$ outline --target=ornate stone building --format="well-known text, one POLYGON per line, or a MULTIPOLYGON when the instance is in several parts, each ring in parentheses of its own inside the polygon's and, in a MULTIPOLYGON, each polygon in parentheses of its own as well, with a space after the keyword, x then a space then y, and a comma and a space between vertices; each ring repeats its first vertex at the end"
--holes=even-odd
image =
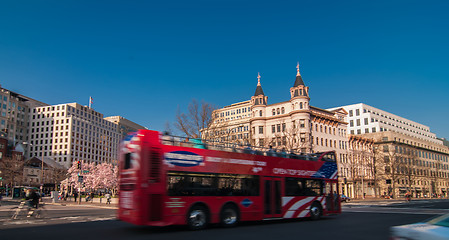
POLYGON ((268 97, 264 92, 262 88, 260 74, 258 74, 258 81, 254 95, 249 100, 233 104, 220 109, 215 110, 213 114, 214 119, 210 129, 204 132, 206 138, 216 141, 237 143, 242 145, 249 144, 263 148, 272 147, 279 150, 284 149, 290 151, 302 152, 307 153, 334 150, 337 152, 337 157, 347 157, 346 151, 347 147, 346 126, 345 118, 348 113, 342 108, 329 111, 315 107, 310 106, 309 87, 305 85, 299 70, 299 65, 298 63, 296 77, 294 83, 289 92, 290 96, 289 100, 283 102, 268 104, 268 97))

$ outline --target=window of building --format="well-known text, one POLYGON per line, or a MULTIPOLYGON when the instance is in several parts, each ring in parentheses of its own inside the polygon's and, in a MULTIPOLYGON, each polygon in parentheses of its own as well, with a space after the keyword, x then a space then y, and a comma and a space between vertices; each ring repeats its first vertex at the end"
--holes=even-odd
POLYGON ((352 117, 353 115, 353 110, 349 110, 349 117, 352 117))
POLYGON ((356 122, 357 126, 360 126, 361 124, 361 123, 360 119, 357 119, 356 122))
POLYGON ((358 109, 356 109, 356 116, 359 116, 360 114, 360 110, 358 109))
POLYGON ((263 134, 263 126, 259 126, 259 134, 263 134))

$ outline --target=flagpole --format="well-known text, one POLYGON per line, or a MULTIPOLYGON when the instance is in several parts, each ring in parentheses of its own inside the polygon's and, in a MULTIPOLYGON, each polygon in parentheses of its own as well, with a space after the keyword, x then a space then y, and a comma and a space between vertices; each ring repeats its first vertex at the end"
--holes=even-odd
POLYGON ((89 97, 89 110, 91 107, 91 101, 92 103, 91 99, 93 98, 89 97))

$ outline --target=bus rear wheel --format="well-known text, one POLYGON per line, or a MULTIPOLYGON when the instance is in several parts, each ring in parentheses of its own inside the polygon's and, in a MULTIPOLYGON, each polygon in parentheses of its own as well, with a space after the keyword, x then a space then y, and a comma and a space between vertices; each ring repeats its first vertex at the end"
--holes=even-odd
POLYGON ((235 206, 230 205, 228 205, 224 207, 220 214, 220 220, 221 226, 226 227, 233 227, 237 225, 239 221, 239 216, 238 211, 235 206))
POLYGON ((187 216, 187 221, 188 227, 192 230, 196 230, 203 229, 207 226, 209 221, 208 214, 208 213, 205 207, 197 205, 192 208, 189 212, 187 216))
POLYGON ((322 214, 322 210, 321 205, 315 202, 315 203, 312 204, 310 210, 310 218, 313 220, 317 220, 321 218, 322 214))

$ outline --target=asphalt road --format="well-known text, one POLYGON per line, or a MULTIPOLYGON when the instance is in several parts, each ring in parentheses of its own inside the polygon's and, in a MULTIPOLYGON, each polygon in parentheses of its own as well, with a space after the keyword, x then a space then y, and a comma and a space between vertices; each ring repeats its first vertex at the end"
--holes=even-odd
POLYGON ((190 231, 183 227, 176 226, 160 228, 136 226, 113 219, 115 209, 105 209, 89 207, 65 206, 56 206, 49 211, 52 217, 60 221, 38 225, 26 224, 4 227, 0 232, 1 239, 22 239, 34 236, 38 239, 77 239, 81 240, 92 239, 149 239, 153 240, 164 239, 196 239, 224 239, 228 240, 247 239, 255 238, 262 239, 342 239, 346 240, 359 239, 388 239, 390 226, 412 223, 424 220, 435 215, 437 213, 428 213, 429 209, 441 214, 441 209, 449 209, 449 201, 430 201, 426 202, 397 203, 385 205, 345 204, 342 215, 329 217, 316 221, 311 221, 306 219, 290 221, 272 221, 241 223, 238 227, 227 229, 214 226, 202 231, 190 231), (80 218, 74 222, 69 219, 62 219, 69 214, 80 218))

